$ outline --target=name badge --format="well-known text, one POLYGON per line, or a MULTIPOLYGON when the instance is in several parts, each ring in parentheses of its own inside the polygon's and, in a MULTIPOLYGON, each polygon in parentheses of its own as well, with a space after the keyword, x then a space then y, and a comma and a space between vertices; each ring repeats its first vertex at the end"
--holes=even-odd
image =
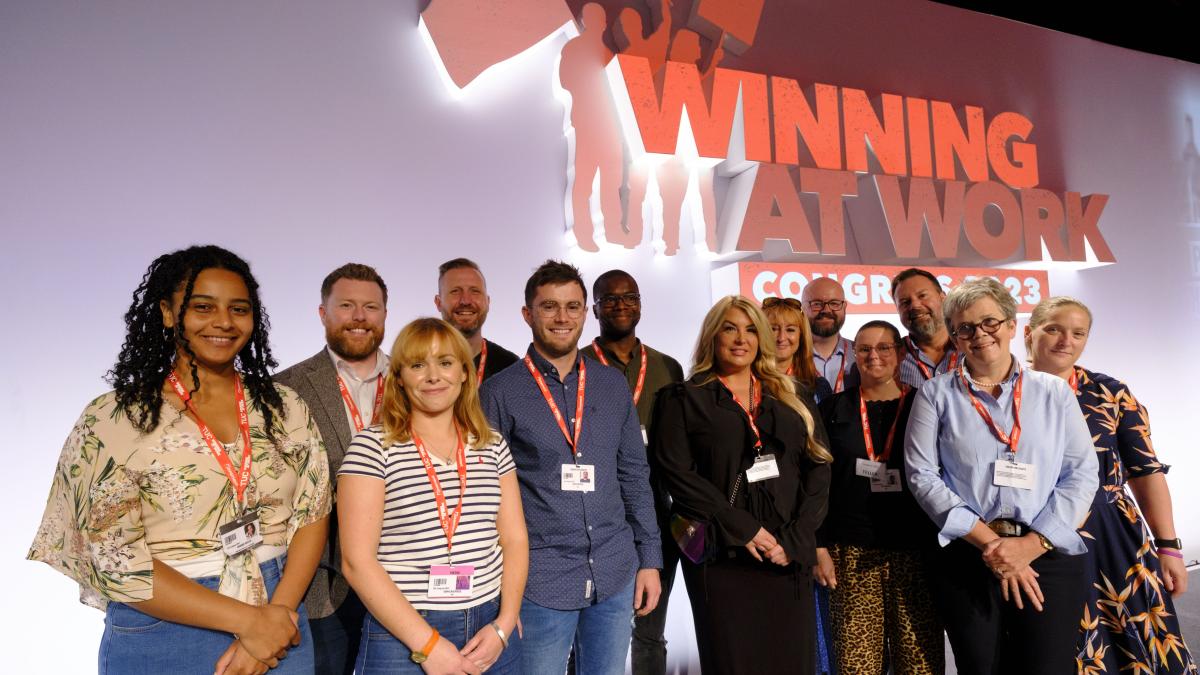
POLYGON ((777 463, 773 454, 768 454, 757 457, 752 467, 746 470, 747 481, 751 483, 757 482, 778 477, 779 473, 777 463))
POLYGON ((473 588, 474 565, 431 565, 426 597, 433 598, 470 598, 473 588))
POLYGON ((233 556, 254 548, 263 542, 261 526, 257 510, 246 511, 242 516, 219 527, 219 534, 223 551, 228 556, 233 556))
POLYGON ((644 445, 648 446, 648 436, 647 429, 644 425, 640 427, 644 445))
POLYGON ((882 473, 885 466, 883 463, 862 458, 856 459, 855 471, 856 475, 861 477, 872 478, 882 473))
POLYGON ((561 489, 565 491, 591 492, 595 490, 595 474, 593 465, 579 464, 563 464, 561 475, 561 489))
POLYGON ((886 469, 870 477, 871 491, 884 493, 889 492, 902 492, 902 486, 900 472, 898 469, 886 469))
POLYGON ((1011 487, 1021 489, 1033 489, 1036 472, 1036 465, 1008 460, 996 460, 994 464, 993 484, 997 486, 1011 487))

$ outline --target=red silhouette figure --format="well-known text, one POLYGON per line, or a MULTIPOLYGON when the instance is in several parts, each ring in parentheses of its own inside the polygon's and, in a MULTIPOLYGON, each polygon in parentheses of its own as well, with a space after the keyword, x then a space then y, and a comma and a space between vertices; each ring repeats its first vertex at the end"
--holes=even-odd
POLYGON ((586 251, 599 251, 593 237, 594 225, 589 204, 592 192, 593 180, 599 171, 599 195, 606 240, 616 243, 626 243, 626 234, 622 228, 620 191, 624 176, 623 140, 607 83, 604 68, 614 55, 605 45, 603 39, 607 26, 605 8, 593 2, 584 6, 581 13, 581 33, 563 46, 559 72, 560 84, 571 95, 571 123, 574 129, 574 161, 571 170, 571 225, 579 246, 586 251))

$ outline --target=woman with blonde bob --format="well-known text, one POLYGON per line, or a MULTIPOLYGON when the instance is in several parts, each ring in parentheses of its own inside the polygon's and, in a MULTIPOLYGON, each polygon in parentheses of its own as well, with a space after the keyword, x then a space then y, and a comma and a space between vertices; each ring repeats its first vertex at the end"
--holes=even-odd
POLYGON ((356 435, 338 474, 338 507, 343 574, 368 608, 355 669, 357 673, 510 673, 520 669, 519 639, 515 630, 528 569, 528 543, 514 464, 504 439, 490 428, 480 406, 476 376, 468 344, 458 331, 440 319, 420 318, 403 327, 393 346, 379 422, 356 435))
POLYGON ((686 523, 679 538, 684 553, 683 572, 692 607, 702 670, 710 673, 812 673, 815 665, 814 641, 795 637, 815 632, 811 568, 815 561, 815 531, 824 516, 828 491, 830 454, 816 438, 817 420, 797 397, 792 380, 777 367, 774 341, 763 310, 742 296, 730 296, 718 301, 706 316, 696 346, 690 380, 664 389, 659 397, 652 431, 655 460, 672 500, 676 523, 686 523), (701 533, 708 539, 698 547, 696 539, 701 533))

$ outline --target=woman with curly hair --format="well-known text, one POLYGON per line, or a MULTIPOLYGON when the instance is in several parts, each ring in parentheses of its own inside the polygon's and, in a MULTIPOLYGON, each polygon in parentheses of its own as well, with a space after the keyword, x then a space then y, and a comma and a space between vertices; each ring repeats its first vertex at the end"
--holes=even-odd
POLYGON ((290 389, 272 384, 269 370, 276 365, 267 342, 268 320, 247 262, 216 246, 197 246, 160 256, 149 266, 126 314, 126 340, 108 379, 114 390, 91 401, 74 427, 60 456, 43 519, 28 558, 47 563, 79 583, 82 602, 107 612, 99 656, 99 672, 246 673, 311 673, 314 658, 301 602, 324 545, 331 500, 327 462, 321 438, 303 403, 290 389))
POLYGON ((1197 666, 1184 641, 1172 598, 1181 596, 1187 588, 1188 576, 1175 528, 1166 476, 1169 467, 1160 462, 1151 443, 1148 413, 1121 380, 1076 365, 1087 343, 1092 325, 1092 313, 1081 301, 1061 296, 1044 300, 1035 307, 1025 331, 1025 344, 1033 369, 1056 375, 1069 383, 1093 437, 1099 468, 1099 486, 1081 530, 1088 549, 1086 578, 1091 582, 1076 646, 1079 674, 1133 672, 1161 675, 1197 672, 1197 666))
POLYGON ((815 531, 824 516, 828 491, 830 454, 817 438, 818 420, 797 397, 792 379, 777 368, 774 342, 763 310, 742 296, 730 296, 718 301, 705 317, 695 350, 690 380, 661 390, 652 427, 652 453, 673 502, 673 533, 682 522, 683 574, 692 606, 702 671, 718 673, 813 673, 815 665, 814 639, 796 637, 815 635, 811 566, 815 563, 815 531), (705 546, 692 546, 701 531, 705 546))

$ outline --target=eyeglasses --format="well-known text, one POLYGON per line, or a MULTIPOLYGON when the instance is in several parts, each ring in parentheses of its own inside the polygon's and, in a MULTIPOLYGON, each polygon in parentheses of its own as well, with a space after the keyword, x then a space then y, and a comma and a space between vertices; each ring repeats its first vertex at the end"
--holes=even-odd
POLYGON ((866 359, 870 355, 872 351, 876 352, 880 357, 887 357, 892 355, 898 350, 898 345, 891 343, 883 343, 873 346, 868 345, 856 346, 854 349, 856 356, 861 359, 866 359))
POLYGON ((986 335, 994 335, 1005 321, 1000 319, 989 317, 977 323, 964 322, 958 325, 952 332, 955 338, 962 340, 968 340, 974 337, 977 329, 982 329, 986 335))
POLYGON ((827 307, 835 312, 840 311, 845 307, 846 303, 844 300, 836 299, 832 300, 811 300, 807 302, 808 309, 813 312, 819 312, 827 307))
POLYGON ((601 296, 595 302, 602 307, 608 309, 614 308, 619 304, 629 307, 635 307, 640 306, 641 300, 640 293, 633 292, 618 295, 612 294, 601 296))
POLYGON ((584 306, 583 302, 573 301, 561 305, 558 301, 545 301, 533 307, 542 318, 550 319, 558 316, 560 311, 564 311, 569 318, 578 318, 584 314, 584 306))
POLYGON ((786 306, 802 312, 803 306, 801 302, 794 298, 784 298, 771 296, 763 299, 761 305, 764 310, 770 309, 779 306, 786 306))

